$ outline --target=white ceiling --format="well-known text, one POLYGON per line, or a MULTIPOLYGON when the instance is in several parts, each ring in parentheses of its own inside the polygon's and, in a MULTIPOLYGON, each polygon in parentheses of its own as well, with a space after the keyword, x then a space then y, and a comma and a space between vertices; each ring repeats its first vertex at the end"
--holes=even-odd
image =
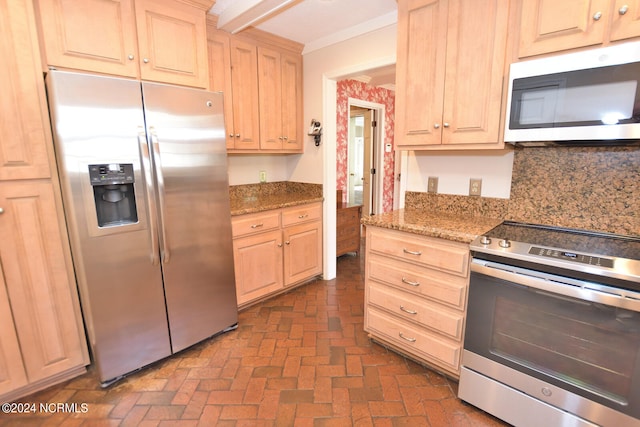
MULTIPOLYGON (((236 33, 249 26, 304 44, 303 54, 397 23, 397 0, 217 0, 209 13, 219 15, 218 27, 230 32, 236 33)), ((365 74, 349 77, 377 86, 381 86, 393 89, 395 81, 395 66, 374 70, 365 74)))

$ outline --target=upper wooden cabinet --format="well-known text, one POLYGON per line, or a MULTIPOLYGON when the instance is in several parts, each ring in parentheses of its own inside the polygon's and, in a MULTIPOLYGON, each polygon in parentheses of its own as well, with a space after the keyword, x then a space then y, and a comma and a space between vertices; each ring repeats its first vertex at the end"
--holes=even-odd
POLYGON ((51 176, 46 142, 49 135, 49 122, 40 63, 37 53, 39 49, 37 35, 34 28, 25 23, 33 21, 33 12, 31 7, 27 7, 21 2, 10 0, 1 0, 0 5, 0 25, 3 30, 0 39, 0 56, 4 59, 0 71, 0 111, 2 119, 0 123, 0 180, 46 178, 51 176))
POLYGON ((225 122, 227 137, 227 149, 229 153, 302 153, 304 149, 302 115, 302 45, 253 29, 243 31, 242 35, 233 35, 216 29, 217 17, 208 16, 208 46, 211 90, 223 91, 225 99, 225 122))
POLYGON ((576 0, 553 1, 543 0, 521 0, 520 34, 518 54, 520 58, 606 43, 640 36, 640 0, 594 0, 590 1, 576 0))
POLYGON ((38 11, 46 65, 118 75, 189 86, 207 88, 208 82, 208 68, 206 38, 206 6, 192 1, 168 0, 85 0, 81 2, 73 0, 36 0, 38 11))
POLYGON ((302 98, 301 94, 302 84, 302 61, 299 56, 287 55, 272 49, 258 47, 258 81, 260 105, 260 148, 264 150, 301 150, 303 145, 299 128, 302 121, 302 98))
POLYGON ((500 124, 509 12, 509 0, 495 0, 480 2, 472 2, 461 0, 398 0, 398 28, 396 112, 396 147, 401 150, 439 150, 493 148, 503 148, 504 143, 500 141, 500 124))

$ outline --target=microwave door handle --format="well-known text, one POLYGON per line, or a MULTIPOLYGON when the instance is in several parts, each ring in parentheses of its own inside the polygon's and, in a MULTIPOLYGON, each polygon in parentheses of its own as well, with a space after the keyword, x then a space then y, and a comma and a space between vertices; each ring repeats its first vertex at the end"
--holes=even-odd
POLYGON ((165 224, 166 224, 165 203, 165 186, 158 138, 154 128, 149 126, 149 132, 153 150, 153 163, 158 185, 159 212, 161 244, 162 248, 161 253, 161 261, 164 263, 168 263, 170 259, 170 253, 165 224))
POLYGON ((142 165, 142 173, 143 171, 146 187, 147 203, 147 207, 149 222, 151 249, 150 258, 152 265, 157 265, 159 261, 159 248, 156 213, 157 211, 154 193, 155 195, 154 183, 152 173, 152 169, 153 167, 148 144, 144 130, 141 127, 138 134, 138 141, 141 153, 142 165))

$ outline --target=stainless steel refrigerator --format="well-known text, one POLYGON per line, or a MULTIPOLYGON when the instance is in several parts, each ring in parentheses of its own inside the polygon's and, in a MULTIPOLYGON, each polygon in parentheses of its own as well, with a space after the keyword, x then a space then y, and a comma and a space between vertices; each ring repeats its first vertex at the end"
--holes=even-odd
POLYGON ((237 326, 237 315, 222 94, 201 90, 125 79, 52 70, 47 74, 46 81, 56 155, 59 167, 65 215, 68 225, 73 258, 85 322, 94 360, 104 386, 124 375, 186 348, 211 336, 237 326))

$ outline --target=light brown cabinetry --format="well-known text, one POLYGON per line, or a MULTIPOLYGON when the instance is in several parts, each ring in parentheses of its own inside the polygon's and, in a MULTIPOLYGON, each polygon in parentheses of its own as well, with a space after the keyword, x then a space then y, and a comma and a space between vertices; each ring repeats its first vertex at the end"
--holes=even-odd
POLYGON ((303 142, 302 107, 302 45, 254 29, 244 30, 242 36, 229 34, 216 29, 217 17, 209 16, 207 22, 209 60, 211 72, 210 79, 210 89, 224 91, 226 109, 225 114, 225 124, 227 132, 227 149, 229 153, 302 153, 304 146, 303 142))
POLYGON ((210 78, 209 86, 211 91, 223 91, 224 101, 226 140, 227 150, 259 150, 259 107, 256 101, 258 97, 257 70, 257 49, 255 45, 234 40, 225 32, 208 29, 208 46, 210 78))
POLYGON ((232 217, 233 242, 237 300, 240 307, 281 291, 292 285, 299 284, 320 274, 322 270, 322 203, 310 204, 232 217))
POLYGON ((504 146, 500 139, 500 123, 509 11, 509 2, 505 0, 478 2, 459 0, 398 0, 398 27, 396 113, 396 145, 399 150, 425 150, 499 148, 504 146))
POLYGON ((521 58, 589 46, 593 46, 636 37, 640 37, 640 0, 595 0, 591 1, 569 0, 555 2, 540 0, 521 0, 520 34, 518 56, 521 58))
POLYGON ((265 150, 293 150, 297 151, 302 149, 302 136, 298 124, 302 122, 302 62, 301 57, 282 53, 272 49, 258 47, 258 74, 260 109, 260 149, 265 150))
POLYGON ((206 38, 206 13, 211 2, 168 0, 87 0, 80 2, 72 0, 37 0, 44 53, 47 65, 130 77, 196 87, 208 88, 208 68, 206 38))
POLYGON ((0 116, 7 119, 0 121, 2 140, 0 176, 0 282, 0 401, 9 401, 82 373, 89 362, 77 294, 64 222, 59 215, 61 203, 52 146, 33 5, 30 0, 0 0, 0 22, 4 30, 0 48, 4 66, 0 68, 0 85, 3 95, 0 107, 0 116))
POLYGON ((372 337, 397 350, 447 373, 458 378, 465 321, 465 310, 469 277, 469 245, 392 230, 369 226, 367 230, 367 240, 365 278, 365 329, 372 337))

